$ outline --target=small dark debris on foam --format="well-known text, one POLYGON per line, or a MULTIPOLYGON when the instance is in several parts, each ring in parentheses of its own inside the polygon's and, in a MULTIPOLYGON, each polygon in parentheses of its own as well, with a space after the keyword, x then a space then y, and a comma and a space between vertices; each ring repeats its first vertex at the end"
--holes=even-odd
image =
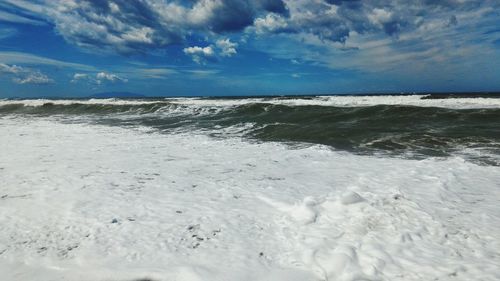
POLYGON ((187 230, 191 231, 195 230, 199 228, 199 224, 195 225, 189 225, 187 228, 187 230))
POLYGON ((213 230, 208 233, 199 232, 200 230, 200 224, 196 224, 192 225, 188 225, 187 228, 188 233, 190 233, 190 238, 181 238, 181 241, 191 241, 188 245, 189 248, 195 249, 201 246, 201 242, 202 243, 209 241, 215 237, 215 236, 221 232, 221 229, 219 229, 213 230))
POLYGON ((32 196, 32 194, 28 194, 14 195, 5 194, 1 196, 0 199, 5 199, 9 198, 7 199, 22 198, 27 198, 31 196, 32 196))
POLYGON ((199 241, 204 241, 205 239, 201 237, 200 237, 196 234, 192 235, 192 238, 194 238, 199 241))
POLYGON ((48 248, 46 247, 42 247, 38 248, 37 252, 40 253, 42 253, 48 250, 48 248))
POLYGON ((113 218, 111 222, 113 224, 118 223, 118 219, 114 218, 113 218))

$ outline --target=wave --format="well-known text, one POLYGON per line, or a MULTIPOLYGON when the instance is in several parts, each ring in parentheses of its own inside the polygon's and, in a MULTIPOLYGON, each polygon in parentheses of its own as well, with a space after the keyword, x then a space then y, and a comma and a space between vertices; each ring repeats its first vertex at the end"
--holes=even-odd
POLYGON ((333 96, 271 97, 249 98, 174 98, 152 99, 91 99, 81 100, 77 99, 63 100, 38 99, 26 100, 0 100, 0 106, 12 105, 15 104, 33 107, 43 106, 47 104, 62 105, 82 104, 83 105, 144 105, 162 103, 166 103, 190 106, 232 107, 257 103, 294 106, 323 106, 346 107, 358 107, 382 105, 400 105, 426 107, 435 107, 459 109, 486 108, 500 108, 500 98, 497 96, 488 97, 484 95, 478 97, 466 96, 458 98, 448 97, 444 98, 431 95, 383 95, 365 96, 347 95, 345 96, 333 96))
MULTIPOLYGON (((57 116, 61 118, 118 126, 141 126, 164 132, 185 132, 194 130, 205 132, 215 137, 226 137, 235 136, 260 141, 274 141, 295 144, 318 144, 361 154, 381 153, 415 158, 432 157, 444 157, 459 153, 467 153, 471 160, 486 164, 500 165, 500 107, 471 107, 466 98, 462 107, 430 107, 407 105, 401 101, 415 100, 415 96, 377 97, 315 97, 308 100, 300 98, 301 104, 297 105, 299 99, 260 98, 256 99, 188 99, 138 100, 62 100, 0 101, 0 115, 57 116), (342 104, 351 106, 324 106, 334 99, 338 104, 340 99, 345 99, 342 104), (392 104, 362 105, 385 99, 392 100, 392 104), (347 103, 348 98, 359 101, 347 103), (321 105, 313 104, 323 100, 321 105)), ((495 104, 496 100, 492 99, 488 105, 495 104)), ((432 102, 444 100, 425 100, 432 102)))

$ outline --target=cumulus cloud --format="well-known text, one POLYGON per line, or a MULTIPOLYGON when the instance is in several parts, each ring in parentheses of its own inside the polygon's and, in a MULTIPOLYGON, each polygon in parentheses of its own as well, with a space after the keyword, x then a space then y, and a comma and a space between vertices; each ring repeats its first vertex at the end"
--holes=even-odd
POLYGON ((287 28, 288 24, 286 20, 283 16, 277 14, 271 13, 264 16, 265 17, 255 19, 254 24, 255 29, 256 33, 261 34, 272 33, 280 31, 284 31, 287 28))
POLYGON ((81 73, 75 73, 72 78, 71 83, 76 83, 81 82, 83 81, 88 83, 100 85, 108 82, 111 83, 115 83, 120 82, 124 83, 128 82, 128 79, 123 78, 115 74, 110 73, 106 72, 99 72, 95 74, 81 73))
POLYGON ((199 64, 205 63, 206 60, 210 60, 211 59, 216 55, 212 46, 201 47, 197 46, 192 46, 194 47, 188 47, 183 49, 184 53, 192 57, 193 61, 194 61, 199 64))
POLYGON ((230 57, 237 54, 238 43, 232 42, 228 37, 223 39, 218 39, 215 43, 215 45, 211 45, 204 47, 197 46, 187 47, 182 50, 187 55, 191 56, 194 61, 199 64, 204 64, 208 61, 213 61, 220 57, 230 57))
POLYGON ((238 47, 238 44, 234 42, 231 42, 230 39, 226 38, 227 39, 220 39, 216 41, 216 45, 218 49, 219 47, 220 53, 220 55, 224 57, 230 57, 238 53, 237 52, 236 48, 238 47))
POLYGON ((41 71, 14 65, 8 65, 0 62, 0 75, 7 75, 12 77, 12 82, 19 84, 38 84, 38 85, 54 83, 54 80, 50 78, 46 75, 40 72, 41 71))

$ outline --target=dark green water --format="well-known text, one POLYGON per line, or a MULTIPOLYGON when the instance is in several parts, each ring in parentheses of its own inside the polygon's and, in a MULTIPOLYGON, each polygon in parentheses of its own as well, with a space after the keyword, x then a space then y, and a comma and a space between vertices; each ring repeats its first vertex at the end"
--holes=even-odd
POLYGON ((204 105, 180 104, 167 101, 158 101, 145 104, 87 104, 75 102, 71 104, 46 103, 41 106, 29 106, 20 102, 0 105, 0 116, 29 116, 34 118, 54 116, 62 120, 74 122, 87 122, 119 126, 146 126, 165 133, 203 132, 219 138, 237 136, 256 141, 275 141, 293 144, 318 144, 327 145, 339 150, 343 150, 360 154, 380 154, 415 158, 438 157, 445 157, 457 154, 467 154, 467 158, 480 164, 493 165, 500 165, 500 108, 460 109, 396 105, 383 105, 348 107, 309 105, 292 106, 283 104, 249 103, 238 105, 204 105))

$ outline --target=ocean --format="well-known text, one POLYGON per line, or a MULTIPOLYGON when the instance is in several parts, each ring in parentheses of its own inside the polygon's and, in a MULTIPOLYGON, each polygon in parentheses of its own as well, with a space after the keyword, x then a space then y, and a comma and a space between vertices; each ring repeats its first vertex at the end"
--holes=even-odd
POLYGON ((0 100, 0 272, 8 280, 101 280, 339 280, 499 280, 500 274, 500 98, 493 96, 372 95, 368 96, 324 96, 290 97, 96 99, 76 99, 0 100))

